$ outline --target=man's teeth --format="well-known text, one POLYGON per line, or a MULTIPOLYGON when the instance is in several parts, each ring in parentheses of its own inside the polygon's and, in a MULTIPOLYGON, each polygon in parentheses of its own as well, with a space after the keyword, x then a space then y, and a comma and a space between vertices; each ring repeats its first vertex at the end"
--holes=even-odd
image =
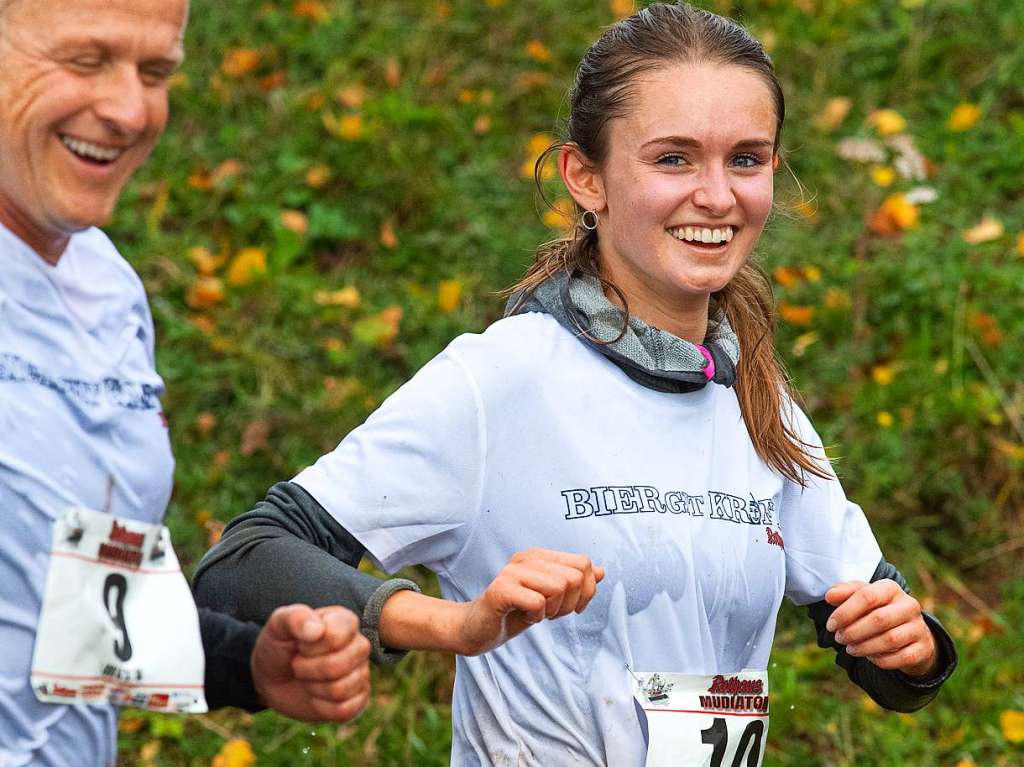
POLYGON ((110 162, 117 159, 121 155, 123 150, 111 148, 106 148, 81 140, 72 138, 65 136, 61 136, 62 143, 76 155, 103 162, 110 162))
POLYGON ((669 230, 669 233, 681 241, 698 242, 710 244, 714 244, 730 242, 733 237, 734 229, 730 226, 712 229, 704 227, 685 226, 669 230))

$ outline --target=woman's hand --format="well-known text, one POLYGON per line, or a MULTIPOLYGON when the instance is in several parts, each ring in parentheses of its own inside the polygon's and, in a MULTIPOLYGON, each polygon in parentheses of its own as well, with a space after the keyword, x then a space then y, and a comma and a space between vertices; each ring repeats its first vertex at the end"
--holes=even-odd
POLYGON ((825 594, 825 601, 838 607, 826 623, 827 630, 835 632, 837 642, 846 646, 847 653, 853 656, 866 657, 879 668, 897 670, 914 677, 925 677, 934 672, 937 662, 937 650, 933 635, 921 616, 921 607, 918 601, 902 590, 896 582, 885 579, 869 584, 857 580, 836 584, 825 594))
POLYGON ((587 556, 534 548, 515 554, 481 595, 466 605, 456 639, 456 652, 463 655, 477 655, 492 649, 521 633, 528 627, 545 619, 553 619, 584 610, 595 594, 597 584, 604 578, 604 568, 593 565, 587 556))

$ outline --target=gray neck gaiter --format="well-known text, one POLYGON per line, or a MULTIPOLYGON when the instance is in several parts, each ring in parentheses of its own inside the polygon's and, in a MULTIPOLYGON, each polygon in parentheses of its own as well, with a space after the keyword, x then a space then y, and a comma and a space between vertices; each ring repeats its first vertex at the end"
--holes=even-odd
POLYGON ((627 321, 622 311, 607 299, 598 280, 590 275, 571 275, 561 272, 540 285, 525 300, 520 293, 511 295, 505 314, 535 312, 548 313, 584 343, 608 358, 637 383, 657 391, 679 393, 700 390, 710 381, 729 387, 734 386, 739 353, 738 339, 723 313, 710 319, 704 344, 699 346, 651 326, 631 315, 627 321))

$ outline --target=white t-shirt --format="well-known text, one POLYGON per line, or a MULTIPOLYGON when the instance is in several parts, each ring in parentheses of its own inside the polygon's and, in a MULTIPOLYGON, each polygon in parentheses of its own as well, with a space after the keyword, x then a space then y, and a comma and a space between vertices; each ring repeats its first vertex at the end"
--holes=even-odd
MULTIPOLYGON (((778 608, 784 595, 801 604, 818 601, 836 581, 870 577, 882 556, 861 510, 846 499, 838 481, 814 481, 804 490, 770 470, 753 449, 733 390, 713 384, 691 394, 662 393, 643 388, 545 314, 527 314, 502 320, 480 335, 462 335, 336 447, 295 479, 362 543, 385 571, 420 562, 437 572, 445 598, 466 602, 482 592, 515 552, 534 546, 586 554, 607 570, 594 600, 583 613, 537 624, 499 648, 476 658, 458 658, 453 710, 453 765, 605 765, 641 767, 646 750, 626 668, 706 675, 766 669, 778 608)), ((819 442, 807 420, 794 406, 794 423, 807 441, 819 442)))
POLYGON ((102 232, 92 229, 73 236, 57 265, 52 267, 9 231, 0 226, 0 516, 3 532, 0 543, 0 766, 93 767, 112 765, 116 758, 116 710, 108 705, 66 706, 39 703, 32 691, 29 678, 34 638, 45 584, 54 519, 71 504, 151 523, 161 521, 171 492, 173 461, 160 399, 164 385, 154 369, 152 322, 141 282, 102 232))

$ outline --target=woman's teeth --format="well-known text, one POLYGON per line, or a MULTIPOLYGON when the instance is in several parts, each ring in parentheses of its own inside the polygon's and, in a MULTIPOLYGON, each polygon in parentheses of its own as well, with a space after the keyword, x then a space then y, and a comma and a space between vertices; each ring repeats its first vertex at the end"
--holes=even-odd
POLYGON ((84 158, 101 162, 111 162, 115 160, 122 154, 123 150, 112 148, 106 148, 78 139, 65 136, 60 137, 63 144, 71 151, 75 154, 84 158))
POLYGON ((731 242, 735 230, 730 226, 713 228, 686 226, 668 230, 671 235, 682 241, 715 244, 731 242))

